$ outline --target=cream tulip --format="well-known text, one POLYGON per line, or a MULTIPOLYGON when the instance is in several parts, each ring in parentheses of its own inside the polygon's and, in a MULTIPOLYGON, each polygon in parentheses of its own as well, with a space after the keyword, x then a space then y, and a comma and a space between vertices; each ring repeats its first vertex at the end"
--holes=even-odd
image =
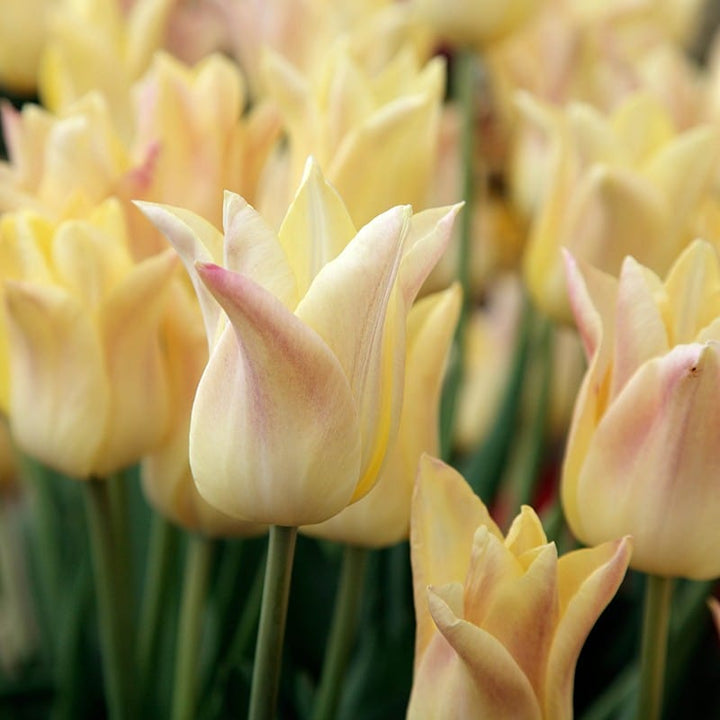
POLYGON ((215 228, 189 211, 145 204, 142 208, 175 246, 189 270, 203 310, 211 352, 194 401, 190 430, 190 463, 199 492, 214 506, 242 520, 292 526, 320 523, 372 489, 398 426, 404 369, 406 315, 420 287, 447 244, 457 207, 429 211, 413 216, 409 207, 393 207, 357 232, 338 193, 325 180, 315 162, 309 161, 301 184, 277 235, 241 197, 228 193, 225 199, 225 239, 215 228))
POLYGON ((708 579, 720 576, 720 559, 714 550, 720 542, 720 495, 716 478, 720 460, 717 430, 720 425, 720 259, 708 242, 696 241, 677 259, 664 281, 630 257, 624 261, 619 280, 567 258, 569 290, 574 312, 590 363, 576 402, 563 469, 561 489, 563 507, 571 530, 585 543, 598 543, 627 532, 635 537, 632 567, 655 575, 708 579))
POLYGON ((578 550, 558 558, 554 543, 549 543, 534 510, 525 505, 504 538, 481 501, 453 468, 426 455, 421 462, 413 501, 411 545, 417 628, 413 687, 407 714, 408 720, 462 720, 466 718, 534 720, 562 720, 572 718, 573 682, 576 661, 590 629, 616 592, 624 576, 631 551, 629 539, 616 540, 594 548, 578 550))

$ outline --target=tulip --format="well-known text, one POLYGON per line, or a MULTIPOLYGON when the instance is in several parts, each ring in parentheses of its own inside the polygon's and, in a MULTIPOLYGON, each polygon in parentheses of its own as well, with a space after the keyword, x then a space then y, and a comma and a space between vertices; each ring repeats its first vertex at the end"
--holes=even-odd
MULTIPOLYGON (((356 60, 345 43, 339 41, 330 54, 325 73, 318 77, 307 77, 278 54, 266 53, 264 68, 268 94, 279 106, 288 130, 290 145, 289 187, 293 188, 308 155, 313 155, 326 171, 328 179, 341 195, 355 224, 360 227, 391 205, 410 204, 417 207, 425 204, 433 175, 439 123, 445 82, 445 63, 436 57, 422 68, 415 54, 406 48, 396 54, 379 72, 373 73, 356 60), (367 161, 369 154, 379 152, 385 171, 380 178, 367 161)), ((271 195, 277 194, 277 184, 269 185, 271 195)))
POLYGON ((534 510, 525 505, 504 537, 489 515, 487 509, 455 470, 438 460, 427 456, 422 459, 413 500, 411 546, 417 627, 413 689, 407 714, 408 720, 458 718, 519 718, 555 720, 572 717, 573 669, 589 631, 618 588, 625 574, 631 550, 629 538, 609 542, 595 548, 578 550, 558 558, 554 543, 549 543, 534 510))
POLYGON ((8 398, 11 430, 19 449, 53 468, 78 479, 107 475, 132 464, 164 437, 168 418, 168 388, 157 330, 177 260, 171 250, 135 265, 129 254, 122 210, 117 202, 109 199, 86 221, 71 220, 55 224, 29 212, 6 214, 0 224, 10 382, 1 388, 8 398))
POLYGON ((720 421, 720 260, 710 244, 697 240, 678 257, 664 281, 630 257, 624 261, 619 280, 567 258, 569 295, 590 364, 577 399, 564 462, 561 490, 563 506, 571 530, 584 542, 594 544, 625 533, 634 535, 633 567, 653 575, 708 579, 720 576, 720 558, 714 549, 720 542, 720 495, 717 491, 716 472, 720 464, 720 448, 715 437, 720 421))
POLYGON ((529 242, 524 259, 524 275, 530 291, 540 307, 553 317, 567 322, 571 320, 560 249, 565 246, 577 257, 611 274, 617 274, 624 255, 631 254, 654 271, 665 274, 679 252, 692 240, 694 214, 710 193, 720 142, 717 132, 709 126, 699 126, 682 133, 675 133, 669 115, 648 95, 638 94, 628 99, 607 119, 587 105, 575 104, 563 112, 548 108, 524 95, 520 101, 524 111, 545 126, 554 142, 545 182, 547 188, 531 228, 529 242))
POLYGON ((377 483, 370 493, 335 516, 321 524, 304 528, 306 534, 362 547, 386 547, 406 539, 409 531, 411 497, 418 463, 422 453, 439 453, 438 413, 444 368, 460 310, 461 295, 459 286, 455 285, 447 290, 424 298, 415 304, 409 313, 404 396, 397 438, 390 451, 377 483))
POLYGON ((115 0, 89 0, 82 3, 60 1, 49 19, 48 39, 40 67, 39 90, 44 105, 55 111, 63 110, 90 91, 99 91, 104 96, 124 136, 128 137, 132 130, 131 103, 131 85, 149 66, 153 52, 161 47, 172 0, 137 0, 131 3, 122 3, 115 0))
POLYGON ((209 503, 238 519, 284 526, 316 524, 332 516, 372 489, 397 428, 401 405, 407 312, 423 281, 445 247, 457 208, 427 211, 412 217, 408 207, 397 207, 383 213, 357 232, 340 198, 311 159, 278 234, 239 195, 226 194, 224 210, 225 238, 211 225, 189 211, 145 204, 141 207, 176 247, 191 275, 202 308, 211 352, 194 401, 190 427, 190 464, 198 489, 209 503))

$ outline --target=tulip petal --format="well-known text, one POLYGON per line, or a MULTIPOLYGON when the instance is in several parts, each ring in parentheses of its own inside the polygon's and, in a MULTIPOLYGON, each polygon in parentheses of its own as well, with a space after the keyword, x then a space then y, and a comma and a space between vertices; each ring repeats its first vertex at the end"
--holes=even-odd
POLYGON ((720 544, 720 528, 714 519, 720 516, 720 494, 708 488, 708 483, 715 483, 715 469, 720 467, 720 447, 713 434, 720 423, 720 359, 720 346, 717 342, 675 346, 668 354, 645 363, 630 380, 603 415, 590 442, 578 476, 564 478, 564 484, 576 485, 572 509, 568 508, 568 517, 580 537, 590 544, 632 533, 635 539, 633 566, 646 572, 703 579, 717 576, 720 572, 717 556, 712 549, 720 544))
MULTIPOLYGON (((431 615, 441 633, 462 660, 473 681, 474 694, 467 699, 464 708, 466 714, 457 717, 471 717, 496 718, 516 718, 520 720, 540 719, 542 715, 531 684, 512 656, 493 635, 456 616, 444 598, 442 588, 428 588, 428 602, 431 615)), ((452 703, 453 697, 444 697, 445 702, 452 703)), ((429 656, 423 662, 428 662, 433 658, 429 656)))
POLYGON ((188 210, 167 205, 136 201, 136 205, 163 234, 178 253, 189 275, 198 298, 203 315, 209 348, 213 346, 216 337, 221 314, 217 304, 206 287, 199 279, 195 270, 195 262, 220 262, 223 255, 223 237, 217 228, 198 215, 188 210))
POLYGON ((626 538, 593 548, 574 551, 560 558, 558 562, 558 586, 560 605, 560 618, 548 658, 546 675, 547 683, 544 695, 544 718, 573 718, 573 689, 575 668, 580 652, 591 629, 604 609, 615 594, 626 572, 632 550, 630 538, 626 538))
POLYGON ((618 287, 615 325, 614 353, 610 398, 614 398, 638 368, 649 359, 665 354, 669 349, 668 334, 655 297, 663 289, 660 280, 629 256, 623 263, 618 287))
POLYGON ((353 238, 356 231, 342 199, 338 193, 325 179, 313 158, 309 158, 305 166, 303 177, 294 199, 289 208, 281 226, 278 237, 296 277, 300 296, 304 295, 322 268, 337 257, 353 238))
POLYGON ((438 407, 444 367, 460 309, 461 293, 459 285, 455 284, 448 290, 428 296, 414 304, 408 318, 407 353, 404 396, 398 435, 376 485, 367 495, 321 525, 303 528, 307 534, 363 547, 386 547, 406 539, 409 531, 411 499, 420 456, 424 453, 437 454, 438 444, 438 407))
POLYGON ((717 252, 709 243, 697 240, 684 250, 672 268, 665 281, 668 299, 669 329, 672 345, 693 342, 701 330, 715 321, 720 315, 720 265, 717 252))
POLYGON ((520 512, 513 521, 506 536, 505 545, 515 556, 519 556, 530 550, 547 543, 547 538, 541 523, 535 511, 529 506, 523 505, 520 512))
POLYGON ((499 641, 516 661, 531 684, 537 697, 541 695, 544 680, 545 660, 551 644, 558 612, 557 583, 556 573, 557 553, 553 544, 547 544, 530 553, 535 557, 527 567, 497 538, 482 527, 476 532, 466 586, 464 619, 489 633, 499 641))
POLYGON ((502 540, 502 534, 482 502, 474 493, 458 472, 441 461, 428 455, 421 458, 412 501, 411 528, 410 542, 413 573, 414 597, 417 620, 416 649, 416 660, 421 657, 435 630, 427 609, 426 589, 429 584, 440 585, 455 582, 464 582, 470 565, 470 551, 476 529, 480 526, 487 526, 489 533, 502 540))
POLYGON ((111 398, 109 431, 106 436, 95 462, 96 472, 103 476, 126 467, 159 444, 168 429, 170 403, 166 367, 160 343, 158 330, 177 262, 175 250, 169 249, 163 253, 151 257, 137 265, 109 295, 101 307, 101 318, 106 370, 113 392, 111 398))
POLYGON ((376 112, 366 121, 347 134, 335 153, 327 171, 328 177, 344 199, 352 213, 353 221, 358 225, 364 224, 388 207, 388 197, 396 204, 419 205, 425 200, 435 160, 435 148, 440 109, 440 93, 399 97, 376 112), (367 160, 382 147, 383 161, 389 169, 379 174, 367 160))
POLYGON ((288 259, 275 232, 269 227, 261 215, 240 196, 226 191, 223 209, 223 223, 225 230, 224 263, 226 269, 246 275, 280 299, 287 308, 293 311, 299 299, 296 279, 288 259))
POLYGON ((412 215, 399 275, 399 279, 406 308, 411 306, 423 284, 448 247, 456 217, 462 208, 462 202, 453 206, 431 209, 412 215))
POLYGON ((355 499, 370 490, 375 481, 399 416, 402 385, 397 383, 397 354, 405 351, 404 328, 393 324, 399 322, 392 306, 395 284, 410 212, 408 207, 396 207, 379 216, 363 228, 339 256, 320 271, 296 310, 296 315, 321 336, 337 357, 346 374, 358 406, 362 441, 361 477, 355 499))
POLYGON ((5 281, 8 328, 10 335, 11 384, 10 417, 13 436, 22 450, 71 477, 87 478, 92 469, 96 454, 107 428, 110 394, 104 371, 104 360, 99 338, 83 306, 61 289, 11 281, 5 281))
POLYGON ((358 478, 360 436, 354 398, 340 364, 321 338, 285 308, 279 300, 246 277, 212 265, 198 265, 198 274, 231 319, 214 350, 198 387, 191 420, 190 443, 191 467, 200 492, 209 502, 232 516, 251 521, 292 526, 321 522, 340 511, 350 500, 358 478))

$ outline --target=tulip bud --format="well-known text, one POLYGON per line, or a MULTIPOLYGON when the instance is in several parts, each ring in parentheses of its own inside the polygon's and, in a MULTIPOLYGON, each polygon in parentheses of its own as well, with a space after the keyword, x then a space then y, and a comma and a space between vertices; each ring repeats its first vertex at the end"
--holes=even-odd
POLYGON ((720 558, 714 550, 720 542, 720 503, 716 475, 720 460, 717 430, 720 426, 720 260, 711 245, 696 240, 676 261, 664 281, 630 257, 624 260, 619 280, 567 258, 569 294, 590 363, 576 402, 562 475, 562 502, 571 530, 585 543, 598 543, 625 533, 634 535, 633 567, 655 575, 708 579, 720 576, 720 558))
POLYGON ((456 470, 426 455, 421 462, 413 500, 411 546, 417 627, 414 679, 407 719, 524 718, 559 720, 572 718, 573 677, 576 661, 590 629, 615 593, 625 573, 631 551, 629 538, 606 543, 598 547, 574 551, 558 559, 555 543, 549 543, 534 510, 525 505, 504 538, 484 506, 456 470))

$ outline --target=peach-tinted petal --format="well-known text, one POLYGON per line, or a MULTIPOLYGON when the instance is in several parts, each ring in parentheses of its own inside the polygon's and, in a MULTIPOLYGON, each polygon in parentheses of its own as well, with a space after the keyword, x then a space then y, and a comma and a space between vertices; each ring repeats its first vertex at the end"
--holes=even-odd
MULTIPOLYGON (((468 703, 471 717, 480 711, 481 717, 496 718, 540 719, 542 715, 538 702, 528 679, 507 649, 490 633, 456 616, 442 596, 442 588, 428 590, 428 603, 433 620, 444 637, 463 661, 474 682, 474 689, 477 694, 474 706, 468 703)), ((452 702, 452 698, 447 698, 447 702, 452 702)))
POLYGON ((199 491, 211 504, 240 519, 292 526, 321 522, 340 511, 350 500, 358 478, 360 439, 355 401, 342 368, 323 340, 290 312, 275 297, 245 277, 211 265, 199 265, 198 273, 228 315, 230 321, 213 352, 199 385, 191 421, 190 461, 199 491))
POLYGON ((713 434, 720 423, 718 344, 712 343, 676 346, 664 357, 651 360, 641 367, 611 404, 597 426, 581 466, 572 468, 579 476, 566 475, 563 482, 577 485, 575 508, 568 518, 580 537, 592 544, 608 537, 632 534, 636 542, 632 565, 647 572, 684 576, 700 579, 716 576, 719 568, 713 549, 720 541, 720 526, 712 519, 720 516, 720 496, 712 489, 716 470, 720 465, 720 448, 713 434))

